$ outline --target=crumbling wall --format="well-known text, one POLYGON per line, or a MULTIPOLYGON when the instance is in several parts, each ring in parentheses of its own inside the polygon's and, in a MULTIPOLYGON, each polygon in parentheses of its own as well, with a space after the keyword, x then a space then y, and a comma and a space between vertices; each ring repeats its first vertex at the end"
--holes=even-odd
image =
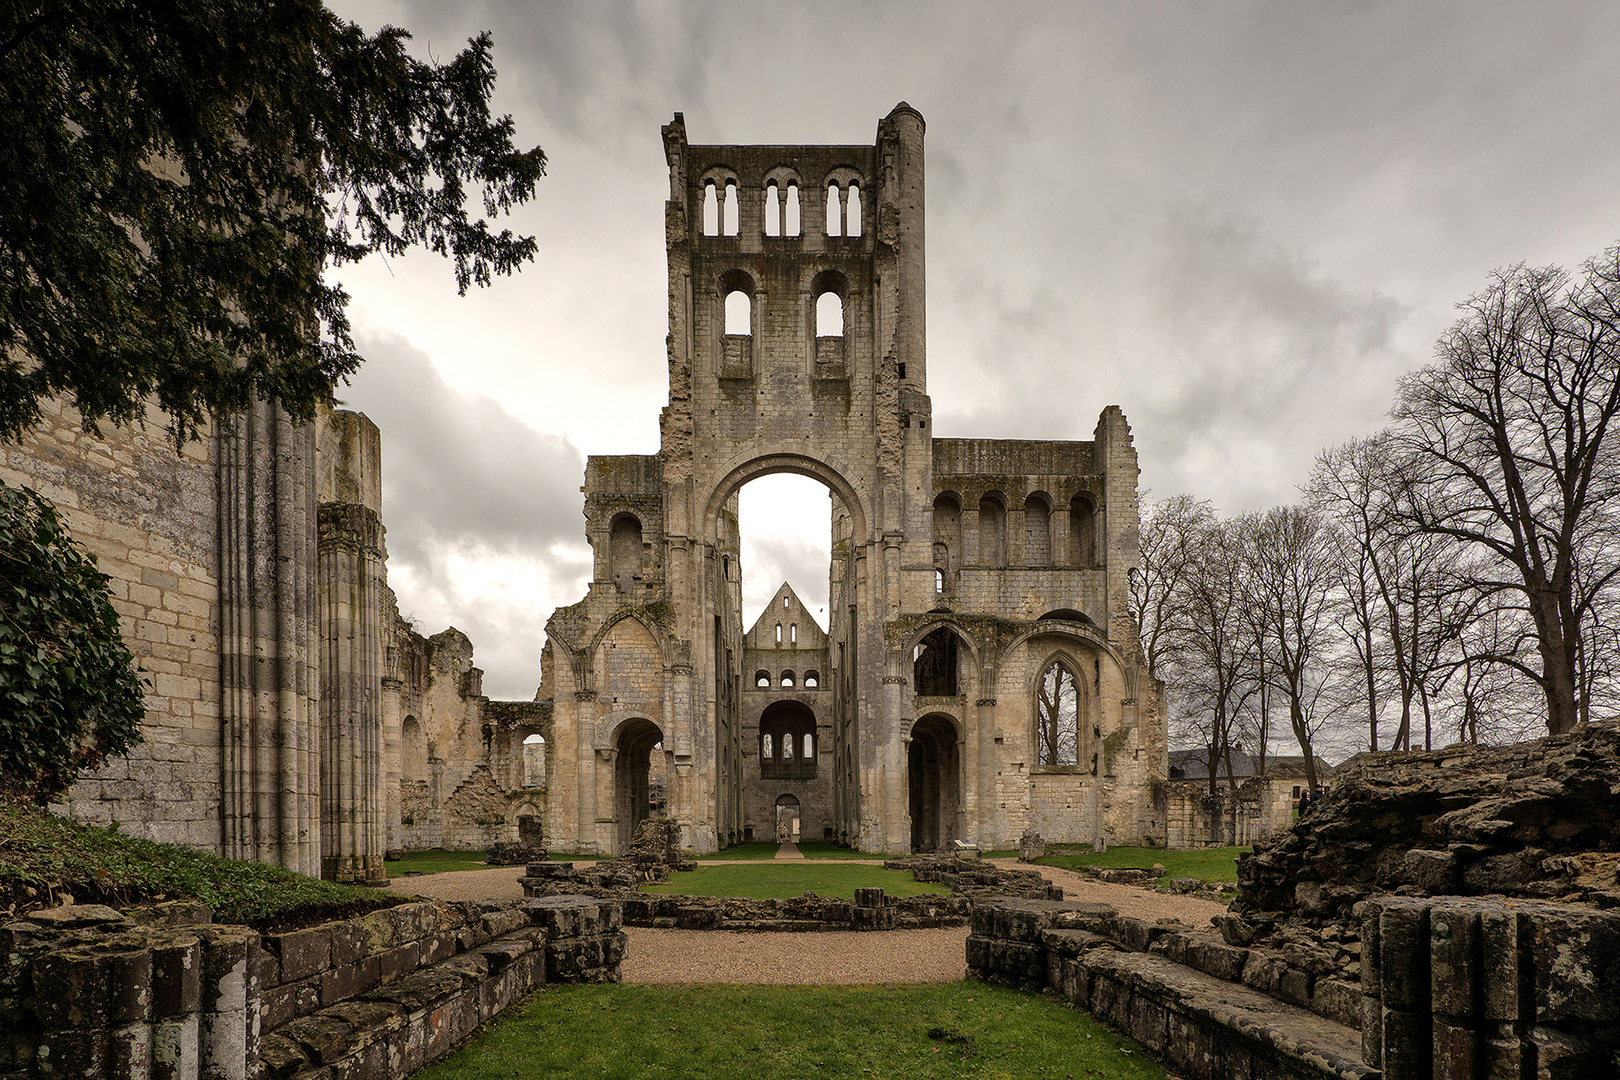
POLYGON ((626 944, 619 904, 575 896, 556 896, 523 901, 474 904, 412 903, 306 929, 262 934, 247 927, 213 925, 201 904, 179 903, 125 913, 92 904, 37 912, 0 928, 0 1074, 9 1078, 116 1077, 132 1080, 181 1077, 246 1078, 336 1075, 358 1080, 394 1080, 448 1054, 488 1019, 543 982, 617 982, 626 944))

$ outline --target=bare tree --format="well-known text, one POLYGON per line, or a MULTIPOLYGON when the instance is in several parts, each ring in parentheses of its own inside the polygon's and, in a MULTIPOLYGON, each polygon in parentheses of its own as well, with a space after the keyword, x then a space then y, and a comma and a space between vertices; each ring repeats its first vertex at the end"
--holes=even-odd
POLYGON ((1336 575, 1327 533, 1317 513, 1302 506, 1283 506, 1240 519, 1253 580, 1251 601, 1259 612, 1269 679, 1287 701, 1290 725, 1303 753, 1307 784, 1317 786, 1313 741, 1327 715, 1322 706, 1331 670, 1327 661, 1336 575))
POLYGON ((1495 273, 1488 288, 1461 305, 1464 314, 1437 346, 1438 362, 1402 379, 1391 437, 1410 468, 1415 495, 1400 508, 1409 530, 1452 539, 1487 556, 1469 587, 1483 597, 1523 608, 1534 631, 1534 660, 1517 649, 1498 658, 1536 682, 1545 698, 1547 730, 1561 733, 1590 718, 1593 672, 1608 662, 1587 653, 1606 645, 1594 632, 1595 620, 1620 571, 1612 540, 1620 515, 1620 469, 1610 427, 1620 410, 1620 252, 1620 245, 1585 263, 1578 280, 1559 268, 1512 267, 1495 273))
POLYGON ((1137 621, 1150 674, 1155 678, 1164 678, 1161 668, 1175 636, 1175 614, 1184 600, 1187 585, 1197 559, 1199 538, 1216 518, 1211 504, 1181 493, 1149 505, 1140 529, 1140 568, 1131 573, 1127 602, 1131 616, 1137 621))
POLYGON ((1189 557, 1169 608, 1163 655, 1172 697, 1186 727, 1198 735, 1207 752, 1210 790, 1217 789, 1219 768, 1224 764, 1229 782, 1233 779, 1231 752, 1249 704, 1259 685, 1255 670, 1256 655, 1245 613, 1247 609, 1245 552, 1230 522, 1218 522, 1212 515, 1187 533, 1189 557))

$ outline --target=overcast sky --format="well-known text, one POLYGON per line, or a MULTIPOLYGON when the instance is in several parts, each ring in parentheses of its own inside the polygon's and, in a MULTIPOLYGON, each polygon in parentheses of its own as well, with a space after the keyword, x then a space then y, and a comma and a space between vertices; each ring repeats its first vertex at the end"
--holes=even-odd
MULTIPOLYGON (((1429 361, 1434 341, 1494 266, 1578 262, 1620 239, 1620 5, 1611 2, 1185 3, 569 3, 330 0, 333 9, 373 31, 388 22, 411 30, 419 53, 446 59, 479 29, 494 32, 498 108, 514 115, 519 143, 546 149, 550 173, 513 225, 539 237, 539 259, 519 276, 458 299, 448 266, 422 254, 343 269, 365 367, 338 396, 382 428, 390 577, 402 610, 428 634, 453 624, 471 636, 492 697, 533 696, 546 617, 582 596, 590 565, 579 490, 585 454, 654 453, 666 394, 663 204, 669 190, 658 127, 682 110, 692 143, 872 143, 878 120, 904 99, 926 117, 929 388, 938 436, 1088 439, 1105 404, 1125 409, 1153 497, 1188 491, 1231 513, 1293 500, 1319 448, 1380 426, 1401 373, 1429 361)), ((809 480, 774 477, 743 492, 747 620, 785 578, 825 612, 826 494, 809 480)))

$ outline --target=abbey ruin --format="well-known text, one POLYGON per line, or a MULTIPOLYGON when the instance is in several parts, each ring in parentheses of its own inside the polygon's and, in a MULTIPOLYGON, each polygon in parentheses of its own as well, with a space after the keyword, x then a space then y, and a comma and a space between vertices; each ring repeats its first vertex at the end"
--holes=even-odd
POLYGON ((591 457, 583 491, 594 569, 585 598, 550 618, 535 701, 489 701, 465 635, 452 629, 426 639, 401 620, 387 582, 378 429, 362 415, 338 411, 301 428, 263 404, 176 452, 160 425, 89 436, 65 409, 8 451, 0 476, 50 497, 111 578, 126 636, 152 683, 142 745, 74 786, 65 809, 80 819, 345 880, 380 881, 385 850, 527 839, 562 853, 620 853, 649 813, 671 817, 694 852, 780 835, 832 840, 884 854, 941 849, 956 841, 1009 848, 1028 830, 1057 841, 1164 842, 1166 742, 1162 689, 1149 680, 1125 597, 1138 546, 1137 457, 1123 412, 1102 409, 1092 442, 935 438, 927 389, 923 117, 903 103, 880 122, 872 146, 713 146, 689 144, 680 114, 667 126, 668 394, 657 455, 591 457), (828 488, 830 626, 820 626, 786 582, 753 627, 743 626, 737 491, 754 478, 782 471, 813 477, 828 488))

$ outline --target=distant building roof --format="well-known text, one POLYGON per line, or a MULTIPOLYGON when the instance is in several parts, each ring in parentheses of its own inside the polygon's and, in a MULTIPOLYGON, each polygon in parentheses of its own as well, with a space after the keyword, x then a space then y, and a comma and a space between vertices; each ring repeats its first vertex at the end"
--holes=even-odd
MULTIPOLYGON (((1173 780, 1206 780, 1210 777, 1207 748, 1172 750, 1168 752, 1169 778, 1173 780)), ((1300 755, 1267 755, 1265 762, 1265 774, 1273 777, 1292 778, 1305 776, 1305 758, 1300 755)), ((1244 751, 1233 748, 1230 753, 1231 777, 1240 781, 1258 775, 1258 758, 1244 751)), ((1315 757, 1315 764, 1318 780, 1324 779, 1332 775, 1332 767, 1320 757, 1315 757)), ((1228 776, 1227 761, 1223 759, 1217 762, 1217 774, 1222 780, 1228 776)))

